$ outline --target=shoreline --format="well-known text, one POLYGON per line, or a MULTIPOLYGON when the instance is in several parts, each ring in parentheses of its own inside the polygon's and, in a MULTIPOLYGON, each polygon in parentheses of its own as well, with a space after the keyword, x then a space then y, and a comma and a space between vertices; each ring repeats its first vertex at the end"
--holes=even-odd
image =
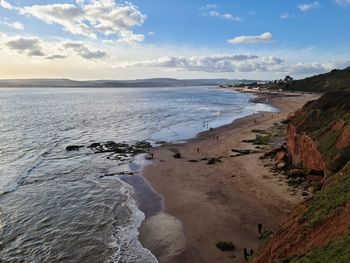
POLYGON ((196 137, 188 140, 184 143, 168 143, 153 149, 154 157, 153 162, 143 168, 142 173, 151 186, 162 198, 163 207, 160 212, 146 218, 141 227, 139 238, 144 247, 148 249, 162 262, 245 262, 243 258, 243 248, 255 250, 260 243, 257 224, 262 224, 265 230, 275 230, 281 217, 287 214, 301 199, 295 195, 291 195, 286 184, 281 184, 262 163, 259 159, 260 153, 232 158, 229 157, 231 148, 252 149, 252 146, 242 142, 243 139, 251 139, 253 135, 251 129, 266 129, 286 118, 289 112, 293 112, 310 100, 316 99, 318 95, 253 92, 256 96, 252 102, 268 104, 280 110, 280 112, 263 112, 237 119, 232 123, 210 130, 199 133, 196 137), (231 252, 222 252, 216 248, 215 244, 220 241, 232 241, 235 246, 235 250, 231 252), (222 162, 212 165, 207 165, 203 158, 220 158, 222 162), (172 156, 176 152, 181 152, 182 158, 176 159, 172 156))

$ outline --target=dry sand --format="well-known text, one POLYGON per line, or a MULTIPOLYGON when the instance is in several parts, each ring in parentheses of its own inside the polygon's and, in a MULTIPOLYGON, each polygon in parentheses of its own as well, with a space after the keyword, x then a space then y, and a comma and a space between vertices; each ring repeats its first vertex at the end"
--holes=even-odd
POLYGON ((257 101, 268 102, 279 109, 281 113, 260 113, 237 120, 231 124, 199 134, 197 138, 182 144, 167 144, 155 149, 153 163, 144 169, 143 174, 149 181, 155 190, 163 196, 163 212, 147 219, 141 229, 141 242, 156 255, 160 262, 178 262, 185 263, 206 262, 210 263, 221 262, 244 262, 243 255, 243 248, 256 250, 260 243, 257 224, 262 224, 264 229, 276 230, 279 220, 285 215, 300 201, 300 197, 291 194, 287 185, 282 183, 269 172, 269 168, 263 166, 258 153, 232 158, 231 148, 246 149, 254 149, 253 145, 241 142, 245 139, 253 139, 256 135, 250 131, 255 128, 265 130, 287 117, 288 113, 293 112, 308 101, 319 97, 315 95, 288 96, 284 95, 268 95, 260 94, 257 101), (223 240, 233 242, 236 250, 228 252, 223 252, 216 248, 216 243, 223 240), (187 162, 191 160, 199 160, 205 158, 222 157, 222 162, 207 166, 207 161, 187 162), (173 158, 174 152, 180 152, 182 156, 181 160, 173 158), (258 121, 256 125, 254 119, 258 121))

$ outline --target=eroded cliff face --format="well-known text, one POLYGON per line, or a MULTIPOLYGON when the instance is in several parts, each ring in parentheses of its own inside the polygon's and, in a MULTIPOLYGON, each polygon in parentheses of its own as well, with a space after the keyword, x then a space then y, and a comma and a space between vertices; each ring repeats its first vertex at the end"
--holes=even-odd
POLYGON ((312 174, 314 173, 319 174, 323 174, 325 170, 325 164, 315 142, 306 134, 299 134, 294 126, 291 124, 288 128, 287 142, 288 146, 288 150, 291 155, 293 164, 298 167, 305 169, 308 173, 312 174))
POLYGON ((342 253, 350 250, 350 92, 335 92, 323 96, 318 100, 307 104, 300 110, 290 116, 290 123, 288 127, 288 150, 291 156, 293 164, 307 170, 309 174, 319 174, 311 177, 322 178, 323 187, 312 198, 297 206, 281 225, 280 230, 272 236, 270 240, 261 247, 252 262, 257 263, 266 263, 329 262, 335 263, 350 262, 350 253, 342 253), (320 175, 324 170, 326 177, 320 175))

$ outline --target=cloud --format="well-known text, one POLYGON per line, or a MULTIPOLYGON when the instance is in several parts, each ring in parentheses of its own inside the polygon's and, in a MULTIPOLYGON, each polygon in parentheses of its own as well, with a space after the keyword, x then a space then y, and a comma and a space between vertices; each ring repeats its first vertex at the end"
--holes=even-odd
POLYGON ((340 61, 336 61, 325 63, 313 62, 315 63, 298 63, 292 66, 290 70, 291 74, 302 75, 309 75, 325 73, 331 71, 329 70, 338 69, 342 69, 347 67, 350 66, 350 60, 342 60, 340 61))
POLYGON ((218 17, 229 20, 236 21, 242 21, 242 19, 238 16, 236 16, 230 13, 221 13, 218 11, 217 10, 217 5, 213 4, 206 4, 208 5, 198 8, 203 12, 201 13, 203 16, 218 17))
POLYGON ((350 0, 335 0, 335 3, 339 5, 345 6, 350 5, 350 0))
POLYGON ((217 5, 215 4, 206 4, 205 6, 201 7, 200 6, 200 10, 207 10, 216 9, 217 7, 217 5))
POLYGON ((34 37, 10 36, 4 33, 0 33, 0 49, 2 48, 5 50, 30 57, 42 58, 51 60, 67 58, 69 54, 71 58, 73 56, 78 56, 86 60, 93 61, 103 59, 107 57, 107 52, 100 50, 91 48, 85 44, 77 42, 67 41, 48 40, 44 40, 40 38, 34 37))
POLYGON ((9 10, 13 9, 13 7, 10 3, 5 0, 0 0, 0 7, 2 7, 6 9, 10 9, 9 10))
POLYGON ((281 20, 282 18, 282 20, 290 18, 292 16, 288 13, 284 13, 286 14, 282 14, 280 17, 281 20))
POLYGON ((24 25, 20 22, 9 22, 5 21, 1 22, 0 20, 0 24, 4 24, 4 25, 8 26, 17 30, 24 30, 24 25))
POLYGON ((30 38, 19 37, 11 39, 5 42, 5 46, 6 46, 10 49, 22 54, 26 54, 28 56, 40 56, 38 57, 45 56, 45 55, 42 49, 41 44, 39 39, 35 38, 30 38))
POLYGON ((254 55, 248 55, 222 54, 224 55, 202 56, 195 56, 187 58, 185 57, 179 57, 167 56, 153 60, 134 62, 126 64, 125 66, 134 66, 157 67, 161 67, 171 69, 176 69, 192 71, 213 72, 242 72, 263 71, 261 72, 281 70, 280 64, 284 63, 282 59, 270 56, 271 57, 261 57, 254 55))
POLYGON ((113 0, 76 0, 76 4, 56 4, 26 6, 20 9, 20 14, 33 16, 49 24, 57 24, 63 26, 64 29, 72 34, 86 36, 92 38, 97 38, 99 34, 107 36, 116 36, 120 39, 123 39, 125 35, 127 37, 126 41, 141 41, 144 39, 139 35, 135 34, 130 30, 134 27, 143 24, 146 18, 146 16, 140 12, 138 8, 129 2, 119 3, 113 0))
POLYGON ((107 57, 107 55, 104 51, 96 50, 91 50, 83 44, 82 43, 72 42, 66 42, 68 43, 64 43, 63 46, 64 48, 72 50, 76 52, 76 54, 77 54, 83 58, 86 59, 91 60, 89 59, 95 60, 102 59, 106 57, 107 57))
POLYGON ((227 42, 231 44, 235 44, 258 43, 263 43, 270 42, 272 39, 272 34, 269 32, 268 32, 263 33, 263 34, 255 36, 240 36, 227 40, 227 42))
POLYGON ((68 56, 62 55, 52 55, 45 58, 51 60, 58 59, 63 59, 67 57, 68 56))
POLYGON ((304 12, 317 8, 321 6, 319 2, 317 1, 315 1, 311 3, 307 3, 299 5, 298 4, 298 8, 300 9, 300 11, 304 12))

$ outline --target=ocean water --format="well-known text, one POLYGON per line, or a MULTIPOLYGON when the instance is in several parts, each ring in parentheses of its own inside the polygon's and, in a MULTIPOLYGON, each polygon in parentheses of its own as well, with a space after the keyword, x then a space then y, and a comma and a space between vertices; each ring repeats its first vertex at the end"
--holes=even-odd
POLYGON ((187 88, 122 88, 118 89, 102 88, 71 89, 63 88, 22 88, 0 89, 0 262, 157 262, 151 252, 143 248, 138 240, 138 229, 145 216, 134 199, 132 187, 123 181, 120 176, 102 176, 109 173, 132 170, 136 174, 140 174, 142 167, 141 157, 119 165, 102 154, 93 154, 87 147, 75 152, 66 152, 66 145, 77 144, 87 145, 91 143, 112 140, 118 142, 133 142, 144 139, 153 142, 158 140, 179 141, 191 138, 208 127, 217 127, 254 112, 276 110, 268 105, 249 103, 250 95, 204 87, 187 88))

